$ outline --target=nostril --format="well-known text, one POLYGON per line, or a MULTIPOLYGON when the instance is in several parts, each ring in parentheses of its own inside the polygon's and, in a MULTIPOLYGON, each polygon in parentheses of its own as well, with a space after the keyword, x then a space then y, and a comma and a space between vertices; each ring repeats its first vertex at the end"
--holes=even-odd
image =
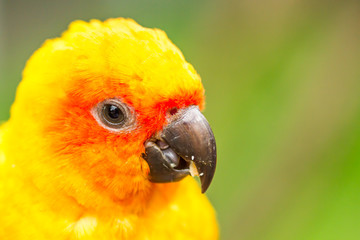
POLYGON ((171 108, 169 111, 170 115, 174 115, 178 112, 178 108, 174 107, 175 108, 171 108))

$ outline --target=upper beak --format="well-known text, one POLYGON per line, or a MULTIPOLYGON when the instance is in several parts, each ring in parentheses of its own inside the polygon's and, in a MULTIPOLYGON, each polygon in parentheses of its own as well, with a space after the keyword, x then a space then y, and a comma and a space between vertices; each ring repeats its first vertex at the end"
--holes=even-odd
POLYGON ((178 181, 193 172, 192 167, 192 162, 195 166, 201 182, 202 194, 206 191, 210 184, 214 175, 216 164, 216 145, 214 135, 207 120, 202 114, 197 106, 191 106, 186 109, 181 110, 175 115, 173 120, 158 134, 159 139, 145 142, 145 152, 144 159, 148 162, 150 169, 149 180, 153 182, 171 182, 178 181))

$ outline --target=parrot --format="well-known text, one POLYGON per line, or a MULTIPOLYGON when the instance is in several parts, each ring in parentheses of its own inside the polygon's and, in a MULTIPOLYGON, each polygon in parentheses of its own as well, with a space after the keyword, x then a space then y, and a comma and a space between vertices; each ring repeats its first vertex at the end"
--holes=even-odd
POLYGON ((217 158, 215 138, 209 123, 202 113, 205 103, 205 91, 200 77, 191 64, 186 61, 181 51, 170 41, 165 32, 156 28, 147 28, 128 18, 113 18, 105 20, 73 21, 60 37, 46 40, 26 63, 10 114, 9 120, 0 125, 0 239, 18 240, 29 239, 75 240, 110 239, 155 240, 175 239, 214 240, 219 238, 219 230, 215 210, 205 194, 214 176, 217 158))

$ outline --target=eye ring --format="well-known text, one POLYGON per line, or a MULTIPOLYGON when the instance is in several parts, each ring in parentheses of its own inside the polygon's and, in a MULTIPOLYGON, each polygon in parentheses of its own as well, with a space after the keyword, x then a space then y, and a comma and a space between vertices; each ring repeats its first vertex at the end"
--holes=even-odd
POLYGON ((135 115, 131 108, 127 105, 116 98, 107 99, 99 103, 93 108, 92 113, 100 125, 106 129, 113 131, 117 131, 115 132, 126 130, 130 130, 134 124, 135 120, 135 115))

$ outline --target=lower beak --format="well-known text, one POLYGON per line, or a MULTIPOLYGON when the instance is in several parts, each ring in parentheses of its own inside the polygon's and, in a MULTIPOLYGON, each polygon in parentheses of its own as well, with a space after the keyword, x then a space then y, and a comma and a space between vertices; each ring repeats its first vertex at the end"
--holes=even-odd
POLYGON ((186 109, 180 111, 175 115, 173 120, 158 134, 159 139, 154 140, 150 140, 145 143, 145 150, 144 159, 148 162, 150 170, 149 176, 149 180, 153 182, 162 183, 178 181, 191 174, 200 176, 202 194, 207 190, 213 178, 216 166, 216 145, 214 135, 206 119, 199 110, 197 106, 191 106, 186 109), (194 171, 193 167, 196 166, 194 171))

